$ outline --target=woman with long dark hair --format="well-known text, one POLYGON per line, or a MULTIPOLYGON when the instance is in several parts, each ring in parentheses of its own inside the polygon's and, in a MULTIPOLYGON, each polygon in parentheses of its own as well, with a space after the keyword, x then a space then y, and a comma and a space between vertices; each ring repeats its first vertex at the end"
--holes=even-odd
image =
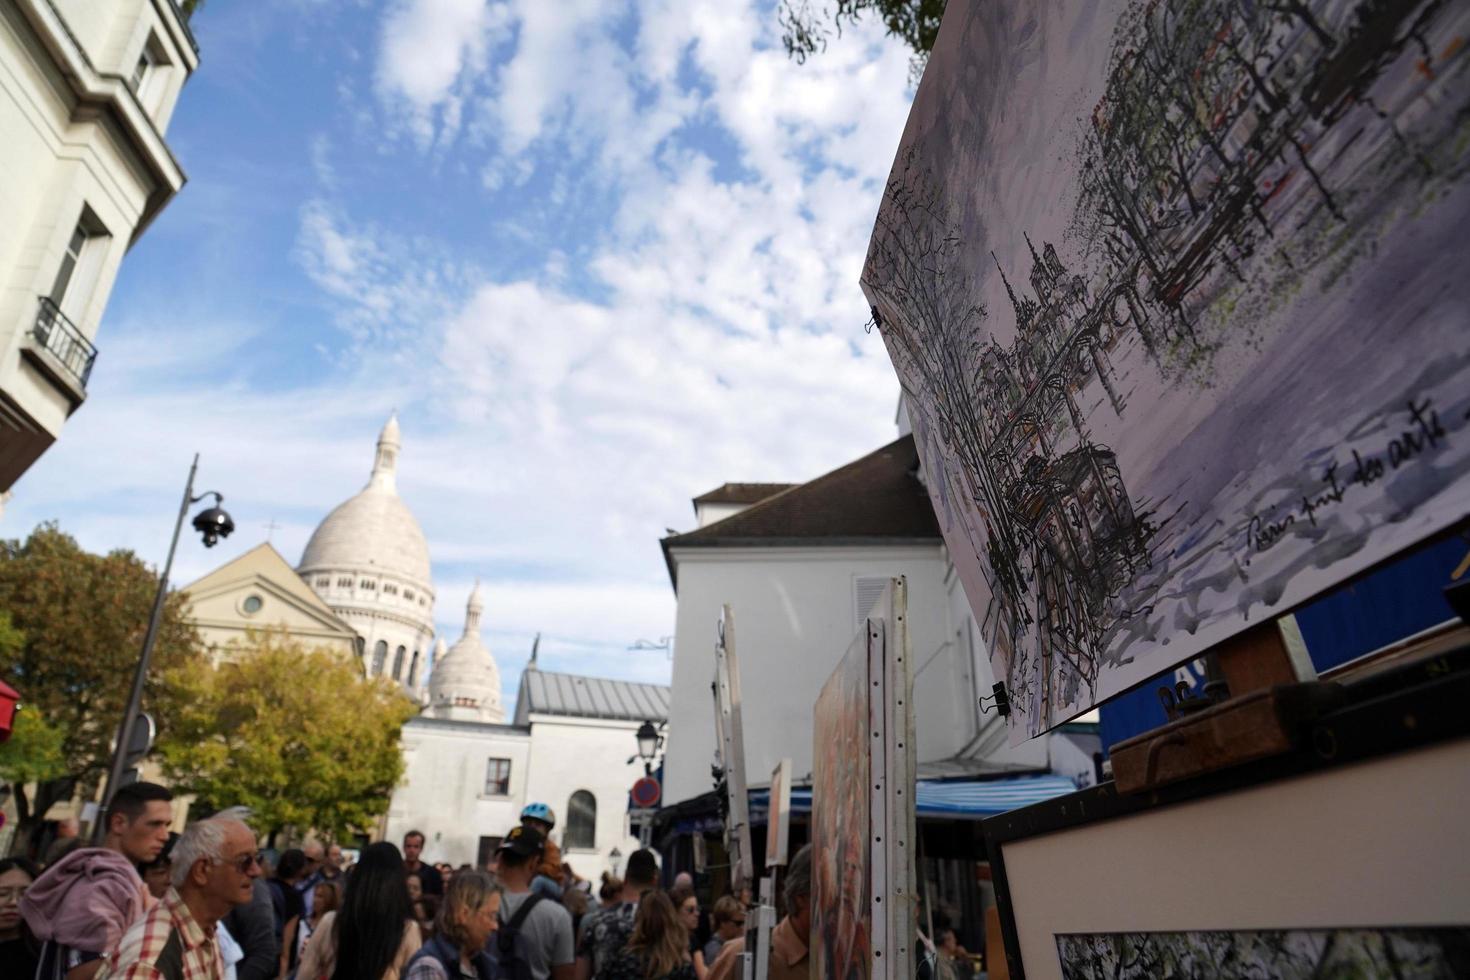
POLYGON ((379 841, 366 847, 348 880, 341 910, 322 918, 302 957, 297 980, 398 980, 404 966, 423 943, 417 924, 413 920, 401 854, 393 844, 379 841))
POLYGON ((653 890, 644 894, 637 911, 632 934, 625 948, 612 957, 604 969, 607 980, 695 980, 695 973, 689 950, 689 933, 669 897, 661 891, 653 890))
POLYGON ((282 925, 282 942, 278 975, 283 978, 299 965, 295 939, 305 907, 302 896, 296 885, 308 875, 308 861, 303 849, 291 848, 281 854, 269 885, 275 905, 280 911, 280 921, 282 925))

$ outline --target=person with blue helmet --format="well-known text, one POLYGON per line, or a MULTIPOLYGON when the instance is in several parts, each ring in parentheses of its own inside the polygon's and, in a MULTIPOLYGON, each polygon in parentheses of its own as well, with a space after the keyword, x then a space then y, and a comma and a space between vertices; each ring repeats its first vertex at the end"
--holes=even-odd
POLYGON ((532 890, 559 901, 562 896, 562 864, 560 849, 550 836, 556 820, 554 812, 546 803, 532 802, 524 807, 520 815, 522 825, 536 831, 544 841, 542 855, 532 882, 532 890))

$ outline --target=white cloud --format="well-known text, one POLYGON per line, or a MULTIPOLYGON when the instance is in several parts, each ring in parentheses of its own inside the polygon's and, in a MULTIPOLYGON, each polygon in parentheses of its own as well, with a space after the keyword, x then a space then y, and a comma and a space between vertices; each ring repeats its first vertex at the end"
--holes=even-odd
POLYGON ((445 139, 451 140, 458 129, 461 105, 474 75, 484 68, 487 51, 507 19, 504 5, 483 0, 399 0, 390 7, 383 20, 377 78, 378 89, 389 101, 400 102, 407 109, 415 137, 425 146, 434 139, 437 127, 445 139))
MULTIPOLYGON (((505 194, 543 165, 567 167, 560 192, 573 198, 587 180, 606 188, 615 204, 574 255, 546 248, 523 216, 487 215, 518 249, 542 249, 540 271, 495 279, 462 260, 466 245, 361 217, 369 205, 352 197, 362 147, 340 132, 310 142, 319 191, 300 208, 294 255, 345 340, 318 334, 321 360, 288 382, 221 368, 221 352, 267 348, 274 342, 245 316, 201 314, 180 330, 162 294, 111 333, 90 403, 70 422, 64 439, 21 483, 4 519, 7 535, 56 514, 92 548, 130 546, 159 561, 191 451, 204 452, 203 484, 224 491, 241 531, 217 550, 181 547, 177 581, 186 581, 260 541, 274 520, 273 542, 294 562, 316 522, 366 481, 375 433, 391 407, 399 408, 404 437, 399 489, 428 535, 440 592, 435 616, 452 641, 473 576, 486 578, 488 635, 511 682, 537 630, 547 633, 542 663, 561 669, 658 680, 668 668, 661 654, 623 654, 631 641, 672 633, 674 602, 657 542, 667 526, 691 526, 690 497, 727 480, 808 480, 889 440, 897 385, 878 336, 861 331, 867 314, 857 280, 877 202, 907 112, 907 55, 868 25, 849 31, 823 55, 797 67, 775 45, 773 13, 749 3, 649 0, 633 8, 589 0, 401 0, 382 17, 375 75, 378 126, 353 125, 359 144, 378 140, 384 122, 441 160, 451 146, 488 195, 505 194), (148 433, 118 450, 118 433, 148 433), (142 325, 171 324, 162 338, 142 325)), ((344 87, 344 109, 354 110, 355 88, 344 87)))

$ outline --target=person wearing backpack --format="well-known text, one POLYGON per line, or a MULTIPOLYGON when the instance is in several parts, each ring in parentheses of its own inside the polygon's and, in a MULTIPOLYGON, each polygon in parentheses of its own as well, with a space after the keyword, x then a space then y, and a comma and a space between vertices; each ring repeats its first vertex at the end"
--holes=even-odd
POLYGON ((409 962, 404 980, 503 980, 504 976, 495 958, 486 952, 486 945, 497 932, 501 890, 491 875, 480 870, 457 873, 449 884, 438 912, 434 934, 409 962))
POLYGON ((497 873, 504 892, 500 905, 496 950, 503 980, 574 980, 575 956, 570 913, 560 903, 532 892, 531 885, 543 853, 544 837, 535 829, 521 825, 513 828, 505 837, 496 853, 497 873))
POLYGON ((653 851, 639 848, 629 856, 625 877, 616 901, 585 916, 578 941, 577 980, 602 980, 607 963, 626 947, 632 935, 639 903, 645 893, 658 888, 658 867, 653 851))

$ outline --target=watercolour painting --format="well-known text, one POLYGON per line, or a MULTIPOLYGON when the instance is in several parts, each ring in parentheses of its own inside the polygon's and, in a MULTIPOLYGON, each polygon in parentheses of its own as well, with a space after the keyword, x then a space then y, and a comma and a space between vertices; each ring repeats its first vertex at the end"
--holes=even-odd
POLYGON ((870 242, 862 283, 899 378, 937 516, 1011 707, 1011 740, 1027 739, 1271 616, 1278 615, 1465 518, 1470 502, 1470 4, 1440 0, 983 0, 952 0, 914 103, 870 242))
POLYGON ((870 840, 874 820, 869 785, 873 775, 873 758, 883 759, 870 745, 870 680, 873 643, 882 646, 883 634, 870 619, 868 628, 862 629, 821 690, 814 708, 812 836, 812 975, 815 980, 868 980, 880 973, 873 964, 870 901, 873 873, 870 840))
POLYGON ((1456 980, 1470 975, 1470 928, 1367 928, 1130 933, 1056 936, 1056 944, 1064 980, 1154 980, 1161 977, 1189 977, 1198 980, 1229 980, 1240 977, 1259 977, 1277 980, 1319 980, 1323 978, 1403 980, 1456 980))

